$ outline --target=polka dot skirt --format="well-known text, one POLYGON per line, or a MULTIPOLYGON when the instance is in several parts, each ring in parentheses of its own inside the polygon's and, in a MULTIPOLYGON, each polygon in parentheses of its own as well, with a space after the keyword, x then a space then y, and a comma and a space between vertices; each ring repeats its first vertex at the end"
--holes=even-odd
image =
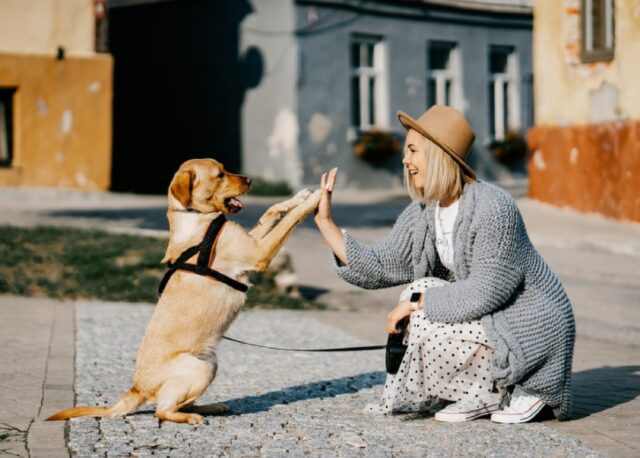
MULTIPOLYGON (((365 412, 375 413, 393 413, 426 411, 440 400, 457 401, 468 399, 489 404, 500 402, 503 394, 502 389, 495 386, 489 374, 489 366, 493 352, 480 321, 448 324, 429 321, 421 310, 412 313, 404 342, 408 347, 397 374, 388 374, 380 403, 366 406, 365 412)), ((423 278, 412 283, 400 296, 400 301, 407 300, 413 292, 425 292, 428 288, 443 286, 449 282, 436 278, 423 278)), ((428 292, 426 304, 428 308, 428 292)))

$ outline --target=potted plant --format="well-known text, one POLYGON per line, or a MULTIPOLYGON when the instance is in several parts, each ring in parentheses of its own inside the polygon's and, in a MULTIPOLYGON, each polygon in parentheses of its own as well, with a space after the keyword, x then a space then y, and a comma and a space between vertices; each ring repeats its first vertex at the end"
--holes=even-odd
POLYGON ((398 152, 401 150, 401 143, 394 133, 385 131, 378 129, 373 129, 362 133, 355 141, 353 146, 353 150, 355 154, 371 164, 381 164, 386 162, 398 152))
POLYGON ((504 139, 500 140, 494 141, 489 145, 489 149, 493 157, 499 162, 507 166, 516 164, 517 163, 525 158, 527 153, 527 145, 526 141, 521 133, 517 131, 508 131, 505 135, 504 139))

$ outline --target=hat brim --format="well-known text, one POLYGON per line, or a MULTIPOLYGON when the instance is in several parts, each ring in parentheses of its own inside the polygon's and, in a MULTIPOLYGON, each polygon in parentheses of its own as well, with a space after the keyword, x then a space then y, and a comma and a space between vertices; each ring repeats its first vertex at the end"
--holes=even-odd
POLYGON ((400 122, 405 128, 406 130, 413 129, 439 146, 462 168, 465 174, 474 179, 476 179, 476 174, 466 163, 463 159, 458 156, 455 152, 444 143, 439 140, 436 136, 430 133, 421 126, 410 116, 402 111, 398 111, 397 115, 400 122))

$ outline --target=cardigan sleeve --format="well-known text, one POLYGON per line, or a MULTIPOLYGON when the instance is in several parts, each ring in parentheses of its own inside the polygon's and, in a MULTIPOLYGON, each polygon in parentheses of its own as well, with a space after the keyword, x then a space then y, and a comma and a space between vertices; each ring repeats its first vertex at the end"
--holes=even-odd
POLYGON ((497 201, 497 205, 485 205, 483 209, 478 209, 480 218, 472 248, 470 268, 468 277, 440 288, 432 288, 425 295, 425 313, 430 320, 438 322, 460 322, 477 320, 505 305, 518 289, 524 277, 524 272, 517 260, 517 248, 524 230, 524 226, 515 202, 511 197, 497 201))
POLYGON ((417 204, 410 204, 398 218, 389 234, 383 239, 369 246, 361 243, 354 239, 347 231, 343 231, 347 261, 347 265, 341 265, 333 254, 332 258, 336 272, 343 280, 360 287, 367 289, 375 289, 389 287, 410 282, 413 278, 413 272, 411 260, 412 245, 411 232, 412 224, 416 224, 416 219, 419 208, 417 204))

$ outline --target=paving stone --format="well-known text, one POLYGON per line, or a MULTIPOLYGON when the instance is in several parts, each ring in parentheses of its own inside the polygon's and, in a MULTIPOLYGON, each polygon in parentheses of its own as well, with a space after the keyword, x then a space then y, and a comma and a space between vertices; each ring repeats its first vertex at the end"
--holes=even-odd
MULTIPOLYGON (((152 408, 144 407, 137 413, 114 419, 77 418, 70 422, 68 447, 77 456, 159 455, 178 456, 257 456, 266 457, 297 456, 440 456, 463 455, 492 456, 599 456, 578 441, 541 424, 497 425, 486 420, 454 425, 439 423, 425 415, 374 416, 363 413, 364 406, 380 397, 384 380, 382 352, 317 354, 287 353, 243 346, 223 340, 217 350, 220 366, 217 378, 198 403, 203 404, 223 402, 232 409, 232 414, 207 417, 208 425, 195 426, 156 421, 152 408)), ((77 303, 76 386, 77 404, 102 405, 111 404, 130 386, 137 349, 153 307, 140 305, 89 303, 77 303)), ((270 345, 311 347, 345 345, 359 345, 363 342, 309 316, 283 311, 250 311, 241 313, 229 331, 230 335, 270 345)))

